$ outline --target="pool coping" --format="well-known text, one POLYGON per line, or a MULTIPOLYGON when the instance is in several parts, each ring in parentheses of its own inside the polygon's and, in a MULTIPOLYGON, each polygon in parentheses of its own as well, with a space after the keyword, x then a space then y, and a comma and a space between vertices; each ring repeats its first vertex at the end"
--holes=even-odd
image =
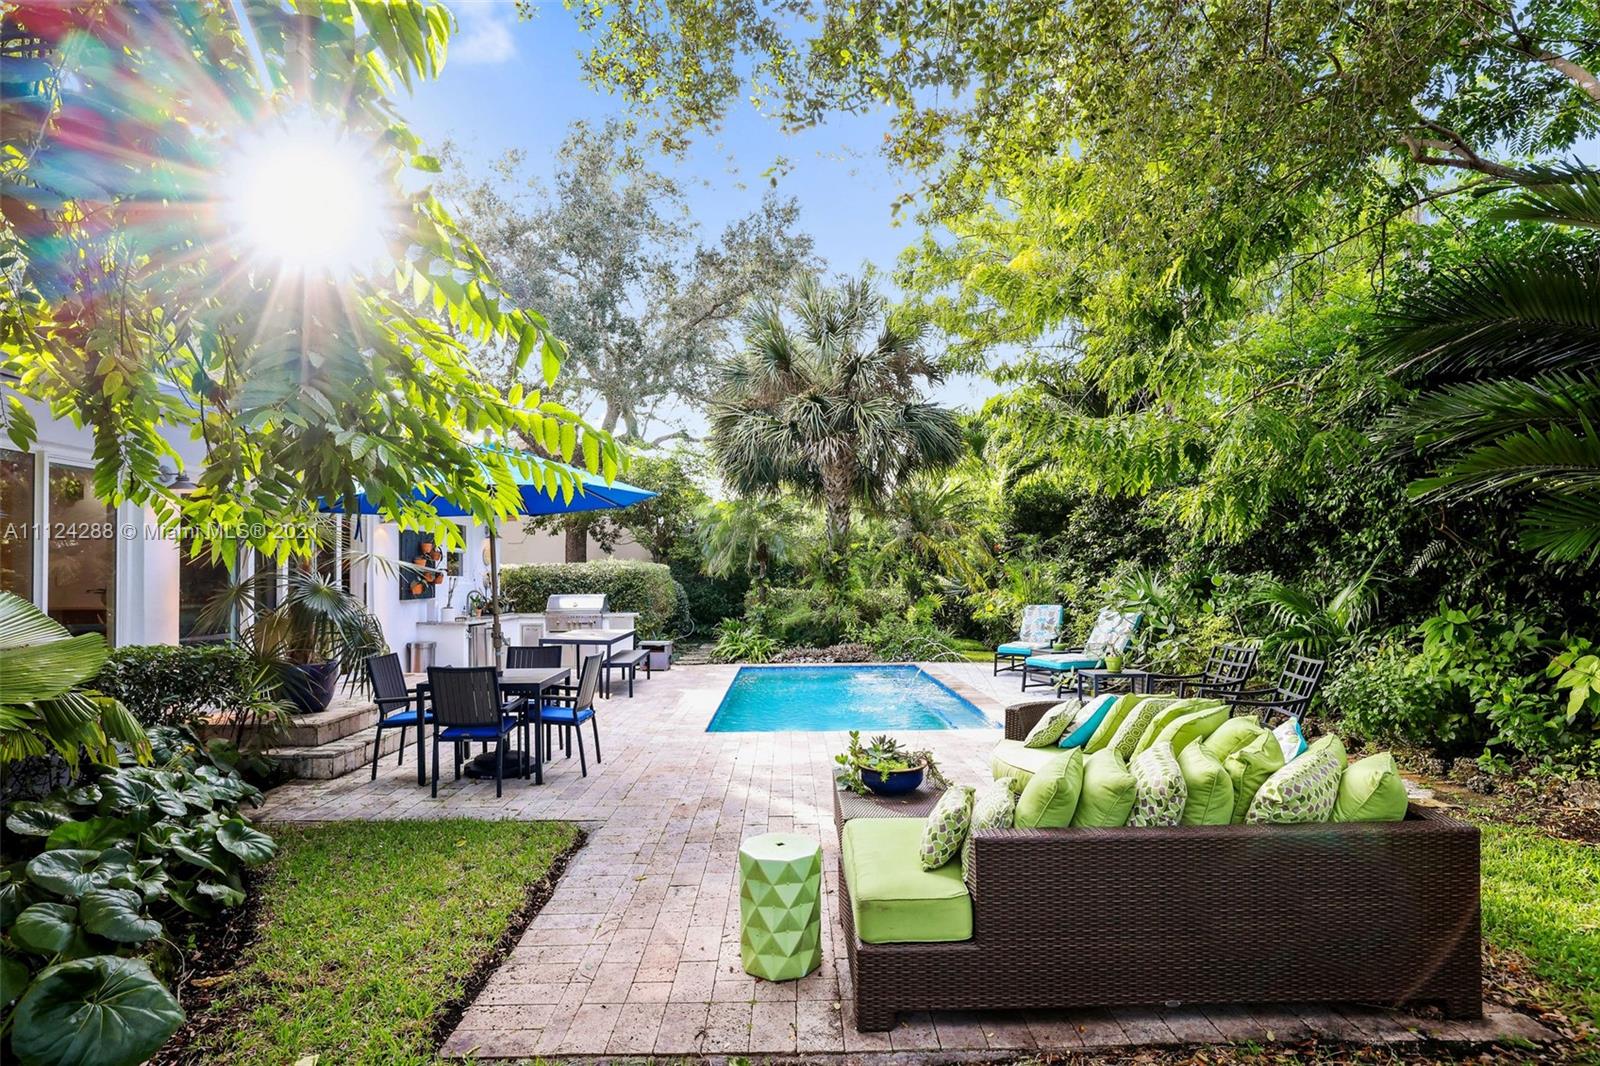
MULTIPOLYGON (((856 663, 756 663, 744 662, 724 664, 733 667, 733 671, 715 693, 714 703, 703 728, 704 732, 713 732, 710 728, 741 671, 746 669, 861 668, 910 667, 918 670, 943 689, 967 703, 985 719, 986 726, 956 726, 935 730, 895 729, 894 732, 920 733, 1003 728, 1006 704, 990 694, 976 689, 953 671, 936 668, 954 665, 932 661, 885 661, 856 663)), ((728 733, 749 733, 826 732, 830 730, 717 730, 728 733)))

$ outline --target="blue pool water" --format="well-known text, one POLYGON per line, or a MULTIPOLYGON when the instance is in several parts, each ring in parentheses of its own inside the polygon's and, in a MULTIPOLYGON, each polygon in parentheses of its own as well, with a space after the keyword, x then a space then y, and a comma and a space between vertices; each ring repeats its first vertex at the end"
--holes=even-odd
POLYGON ((707 727, 708 732, 860 730, 864 733, 898 730, 938 730, 962 728, 987 728, 991 724, 976 707, 914 665, 870 665, 862 666, 808 666, 742 667, 707 727))

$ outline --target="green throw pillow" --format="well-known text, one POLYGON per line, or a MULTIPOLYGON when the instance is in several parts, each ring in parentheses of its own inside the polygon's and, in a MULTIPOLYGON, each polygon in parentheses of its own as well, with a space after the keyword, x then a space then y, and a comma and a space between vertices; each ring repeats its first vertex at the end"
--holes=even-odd
POLYGON ((1014 778, 1008 777, 991 783, 978 790, 973 805, 970 829, 963 843, 962 854, 963 869, 970 864, 973 845, 973 833, 982 829, 1007 829, 1012 827, 1017 796, 1014 778))
MULTIPOLYGON (((1210 710, 1220 705, 1218 701, 1208 699, 1188 698, 1173 701, 1161 708, 1151 717, 1133 750, 1134 756, 1153 746, 1166 730, 1168 726, 1194 712, 1202 710, 1210 710)), ((1216 724, 1226 720, 1227 716, 1225 712, 1221 717, 1216 719, 1216 724)), ((1174 743, 1174 755, 1178 746, 1174 743)))
POLYGON ((1233 782, 1234 805, 1230 821, 1234 824, 1242 824, 1251 803, 1263 784, 1285 765, 1282 750, 1277 737, 1262 728, 1256 738, 1225 758, 1224 766, 1233 782))
POLYGON ((1066 750, 1041 767, 1028 781, 1017 801, 1014 825, 1019 828, 1061 828, 1069 825, 1076 808, 1083 781, 1083 752, 1077 748, 1066 750))
POLYGON ((1345 765, 1345 755, 1342 743, 1335 736, 1329 735, 1319 739, 1267 780, 1256 794, 1244 818, 1247 824, 1286 824, 1328 821, 1332 813, 1345 765))
POLYGON ((1045 712, 1024 739, 1024 746, 1030 748, 1046 748, 1055 746, 1061 737, 1071 725, 1075 716, 1081 708, 1074 702, 1063 702, 1045 712))
POLYGON ((1185 779, 1170 745, 1162 741, 1135 757, 1130 766, 1136 789, 1135 804, 1127 824, 1132 827, 1178 826, 1181 822, 1187 796, 1185 779))
POLYGON ((1120 756, 1114 750, 1104 749, 1087 757, 1084 762, 1083 784, 1071 825, 1075 827, 1115 828, 1126 825, 1136 799, 1135 779, 1120 756))
POLYGON ((974 789, 964 786, 955 786, 946 790, 925 822, 919 854, 922 867, 928 871, 944 866, 959 855, 971 824, 974 789))
POLYGON ((1342 775, 1332 816, 1333 822, 1399 821, 1404 819, 1407 808, 1406 790, 1392 755, 1386 751, 1362 759, 1345 769, 1342 775))
POLYGON ((1146 697, 1131 708, 1107 746, 1115 750, 1130 765, 1135 752, 1135 748, 1151 720, 1161 711, 1177 701, 1170 697, 1146 697))
POLYGON ((1231 718, 1222 724, 1208 737, 1202 742, 1209 752, 1222 760, 1226 760, 1230 755, 1256 740, 1259 736, 1267 734, 1268 730, 1261 726, 1254 716, 1240 716, 1231 718))
POLYGON ((1180 754, 1189 746, 1208 737, 1229 718, 1229 708, 1220 703, 1196 708, 1169 721, 1155 739, 1170 742, 1176 754, 1180 754))
POLYGON ((1186 798, 1181 820, 1183 825, 1230 825, 1234 803, 1232 779, 1218 758, 1197 743, 1191 743, 1177 753, 1177 760, 1185 782, 1186 798))
POLYGON ((1124 694, 1117 696, 1093 734, 1084 746, 1085 754, 1091 754, 1107 748, 1124 720, 1135 706, 1150 697, 1144 694, 1124 694))

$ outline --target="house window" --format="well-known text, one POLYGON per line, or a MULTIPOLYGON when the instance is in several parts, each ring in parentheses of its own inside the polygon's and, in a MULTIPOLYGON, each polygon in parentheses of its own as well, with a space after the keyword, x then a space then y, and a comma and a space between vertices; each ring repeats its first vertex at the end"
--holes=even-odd
POLYGON ((0 448, 0 591, 10 592, 29 602, 34 601, 34 521, 35 461, 32 455, 0 448))
POLYGON ((180 539, 179 584, 179 643, 186 644, 220 642, 228 637, 226 621, 214 621, 208 626, 201 626, 201 616, 205 609, 227 586, 230 580, 229 567, 220 561, 213 562, 208 551, 196 556, 189 554, 192 544, 187 536, 180 539))
POLYGON ((91 471, 79 467, 51 464, 49 478, 48 513, 48 561, 46 612, 74 634, 97 633, 110 639, 115 605, 117 529, 114 508, 94 495, 91 471))

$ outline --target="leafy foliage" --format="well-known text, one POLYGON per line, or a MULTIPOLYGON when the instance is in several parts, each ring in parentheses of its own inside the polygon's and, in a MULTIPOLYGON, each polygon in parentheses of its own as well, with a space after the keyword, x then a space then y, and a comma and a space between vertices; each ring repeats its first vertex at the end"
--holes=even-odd
POLYGON ((732 663, 741 662, 762 663, 771 659, 777 644, 773 638, 765 634, 757 623, 730 618, 718 623, 715 630, 716 642, 711 653, 712 661, 732 663))
POLYGON ((834 761, 841 768, 836 775, 837 786, 866 796, 868 789, 862 778, 862 770, 882 774, 922 767, 928 778, 943 788, 950 788, 950 783, 940 770, 931 751, 925 749, 913 750, 898 739, 885 734, 873 736, 867 744, 862 745, 860 730, 851 730, 848 749, 843 753, 835 755, 834 761))
POLYGON ((121 701, 141 724, 193 727, 207 714, 218 713, 232 717, 254 710, 253 661, 243 647, 231 642, 222 644, 125 646, 113 649, 94 680, 95 688, 121 701))

